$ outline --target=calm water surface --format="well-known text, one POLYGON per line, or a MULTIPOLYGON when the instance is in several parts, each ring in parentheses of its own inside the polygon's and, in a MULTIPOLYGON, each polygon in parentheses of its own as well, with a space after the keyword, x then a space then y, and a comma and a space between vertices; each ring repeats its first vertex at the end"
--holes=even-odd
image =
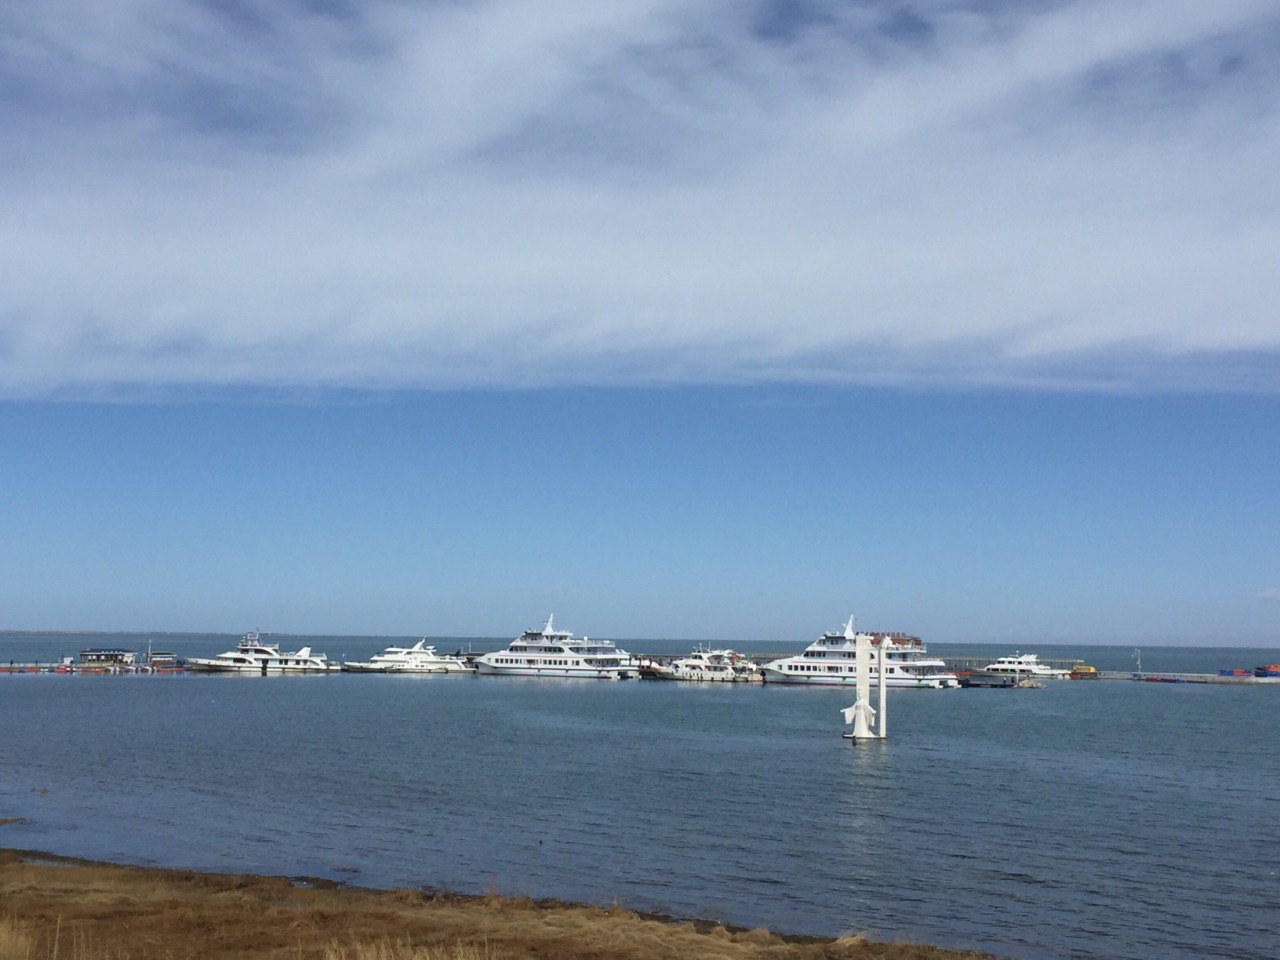
MULTIPOLYGON (((1116 682, 1058 682, 1041 690, 891 691, 888 742, 854 747, 839 737, 850 691, 808 688, 343 675, 286 678, 0 676, 0 814, 29 820, 0 829, 3 845, 128 862, 335 878, 372 886, 426 886, 605 902, 813 934, 856 932, 983 949, 1017 958, 1274 958, 1280 895, 1280 848, 1272 836, 1280 799, 1280 753, 1274 747, 1280 688, 1116 682)), ((1280 660, 1266 651, 1174 651, 1172 666, 1144 649, 1144 669, 1206 671, 1280 660)), ((1102 669, 1131 669, 1131 649, 1073 648, 1102 669)), ((329 655, 368 656, 370 641, 331 638, 329 655)), ((207 641, 183 654, 213 653, 226 647, 207 641)), ((31 655, 15 641, 7 648, 18 660, 31 655)))

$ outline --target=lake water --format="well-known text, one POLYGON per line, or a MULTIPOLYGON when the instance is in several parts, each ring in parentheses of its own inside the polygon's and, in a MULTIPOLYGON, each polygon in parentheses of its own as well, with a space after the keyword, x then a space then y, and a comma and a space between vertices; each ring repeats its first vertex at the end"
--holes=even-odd
MULTIPOLYGON (((800 687, 345 675, 314 677, 0 675, 0 816, 27 820, 0 828, 0 844, 91 858, 216 870, 328 877, 362 885, 430 887, 581 900, 821 935, 852 933, 973 948, 1015 958, 1273 958, 1280 910, 1280 846, 1273 835, 1280 799, 1280 687, 1112 682, 1053 682, 1041 690, 890 691, 888 741, 855 746, 840 737, 851 691, 800 687)), ((1142 651, 1143 669, 1194 673, 1280 662, 1278 651, 1153 648, 1142 651)), ((48 660, 120 638, 5 637, 0 660, 48 660)), ((1041 656, 1078 655, 1103 670, 1133 669, 1132 648, 1039 648, 1041 656)), ((331 656, 366 657, 390 640, 308 638, 331 656)), ((235 643, 229 638, 179 638, 160 644, 184 656, 214 654, 235 643)), ((648 653, 685 652, 690 644, 634 642, 630 648, 648 653)), ((989 652, 934 645, 938 655, 989 652)))

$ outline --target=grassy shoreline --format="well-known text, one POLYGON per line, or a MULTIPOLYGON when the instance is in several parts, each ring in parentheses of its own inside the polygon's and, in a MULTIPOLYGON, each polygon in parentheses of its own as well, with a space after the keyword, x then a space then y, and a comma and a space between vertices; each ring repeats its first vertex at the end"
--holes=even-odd
POLYGON ((822 938, 787 936, 764 930, 737 929, 710 921, 679 920, 619 908, 599 908, 558 901, 409 890, 377 890, 302 878, 229 874, 111 864, 32 851, 0 848, 0 960, 179 960, 183 958, 315 958, 319 960, 665 960, 689 958, 747 960, 985 960, 989 955, 914 944, 872 942, 862 937, 822 938))

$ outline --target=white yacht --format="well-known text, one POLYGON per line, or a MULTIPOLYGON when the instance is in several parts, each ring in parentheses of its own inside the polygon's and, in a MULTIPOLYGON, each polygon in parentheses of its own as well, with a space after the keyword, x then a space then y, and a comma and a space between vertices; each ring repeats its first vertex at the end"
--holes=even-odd
POLYGON ((390 646, 367 661, 350 661, 342 663, 342 670, 350 672, 442 673, 474 673, 474 668, 462 656, 438 655, 434 646, 427 645, 425 637, 411 647, 390 646))
POLYGON ((983 676, 999 676, 1038 680, 1047 679, 1070 679, 1071 670, 1055 668, 1039 662, 1036 654, 1016 654, 1012 656, 1001 657, 974 673, 983 676))
POLYGON ((475 659, 477 672, 482 675, 527 676, 565 678, 625 679, 638 677, 639 669, 631 655, 608 641, 591 641, 587 638, 575 639, 571 633, 554 629, 553 616, 549 616, 542 630, 530 629, 512 641, 506 649, 481 655, 475 659))
POLYGON ((252 674, 316 673, 334 672, 341 669, 340 664, 329 661, 323 653, 313 653, 309 645, 294 652, 282 652, 277 644, 263 642, 257 632, 251 632, 244 635, 236 649, 222 653, 213 658, 189 658, 186 663, 189 671, 252 674))
POLYGON ((642 666, 640 672, 642 677, 650 679, 707 682, 745 682, 760 681, 762 677, 761 667, 747 657, 730 649, 712 649, 699 647, 687 656, 665 663, 649 663, 642 666))
MULTIPOLYGON (((949 671, 941 659, 928 657, 924 645, 918 638, 899 633, 857 633, 854 628, 854 620, 851 616, 842 631, 828 632, 807 647, 802 654, 772 661, 763 666, 763 678, 766 683, 780 683, 826 685, 855 685, 857 681, 856 642, 859 636, 867 636, 875 647, 883 646, 886 656, 886 687, 958 688, 960 683, 956 673, 949 671)), ((879 681, 877 657, 872 657, 870 681, 873 685, 879 681)))

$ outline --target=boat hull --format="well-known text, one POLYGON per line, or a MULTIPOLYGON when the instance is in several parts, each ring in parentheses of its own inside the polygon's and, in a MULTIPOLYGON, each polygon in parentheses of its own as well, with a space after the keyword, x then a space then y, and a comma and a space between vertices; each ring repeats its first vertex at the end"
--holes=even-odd
POLYGON ((243 675, 321 674, 338 672, 340 668, 339 664, 320 665, 270 664, 226 664, 213 661, 193 659, 187 662, 186 668, 189 672, 206 673, 221 673, 243 675))
POLYGON ((477 664, 476 672, 482 676, 541 677, 561 679, 595 679, 612 680, 631 679, 638 676, 638 669, 627 667, 607 668, 573 667, 542 667, 491 665, 482 661, 477 664))
MULTIPOLYGON (((1029 679, 1040 680, 1063 680, 1072 679, 1072 671, 1051 669, 1027 670, 979 669, 973 671, 973 675, 987 677, 1003 677, 1013 680, 1029 679)), ((1092 675, 1096 679, 1096 674, 1092 675)))
POLYGON ((709 671, 681 670, 657 664, 640 668, 641 679, 703 683, 740 683, 761 682, 762 678, 760 672, 744 673, 709 671))
MULTIPOLYGON (((856 687, 857 677, 849 674, 827 675, 793 676, 766 670, 763 679, 766 684, 835 686, 856 687)), ((950 674, 920 677, 894 677, 886 679, 885 686, 891 688, 936 689, 958 688, 960 684, 959 677, 950 674)), ((880 680, 874 676, 870 678, 871 687, 877 686, 880 680)))
POLYGON ((375 664, 359 662, 343 663, 341 668, 344 672, 359 673, 402 674, 430 674, 434 675, 451 674, 470 674, 476 672, 473 668, 463 664, 431 664, 417 665, 375 664))

